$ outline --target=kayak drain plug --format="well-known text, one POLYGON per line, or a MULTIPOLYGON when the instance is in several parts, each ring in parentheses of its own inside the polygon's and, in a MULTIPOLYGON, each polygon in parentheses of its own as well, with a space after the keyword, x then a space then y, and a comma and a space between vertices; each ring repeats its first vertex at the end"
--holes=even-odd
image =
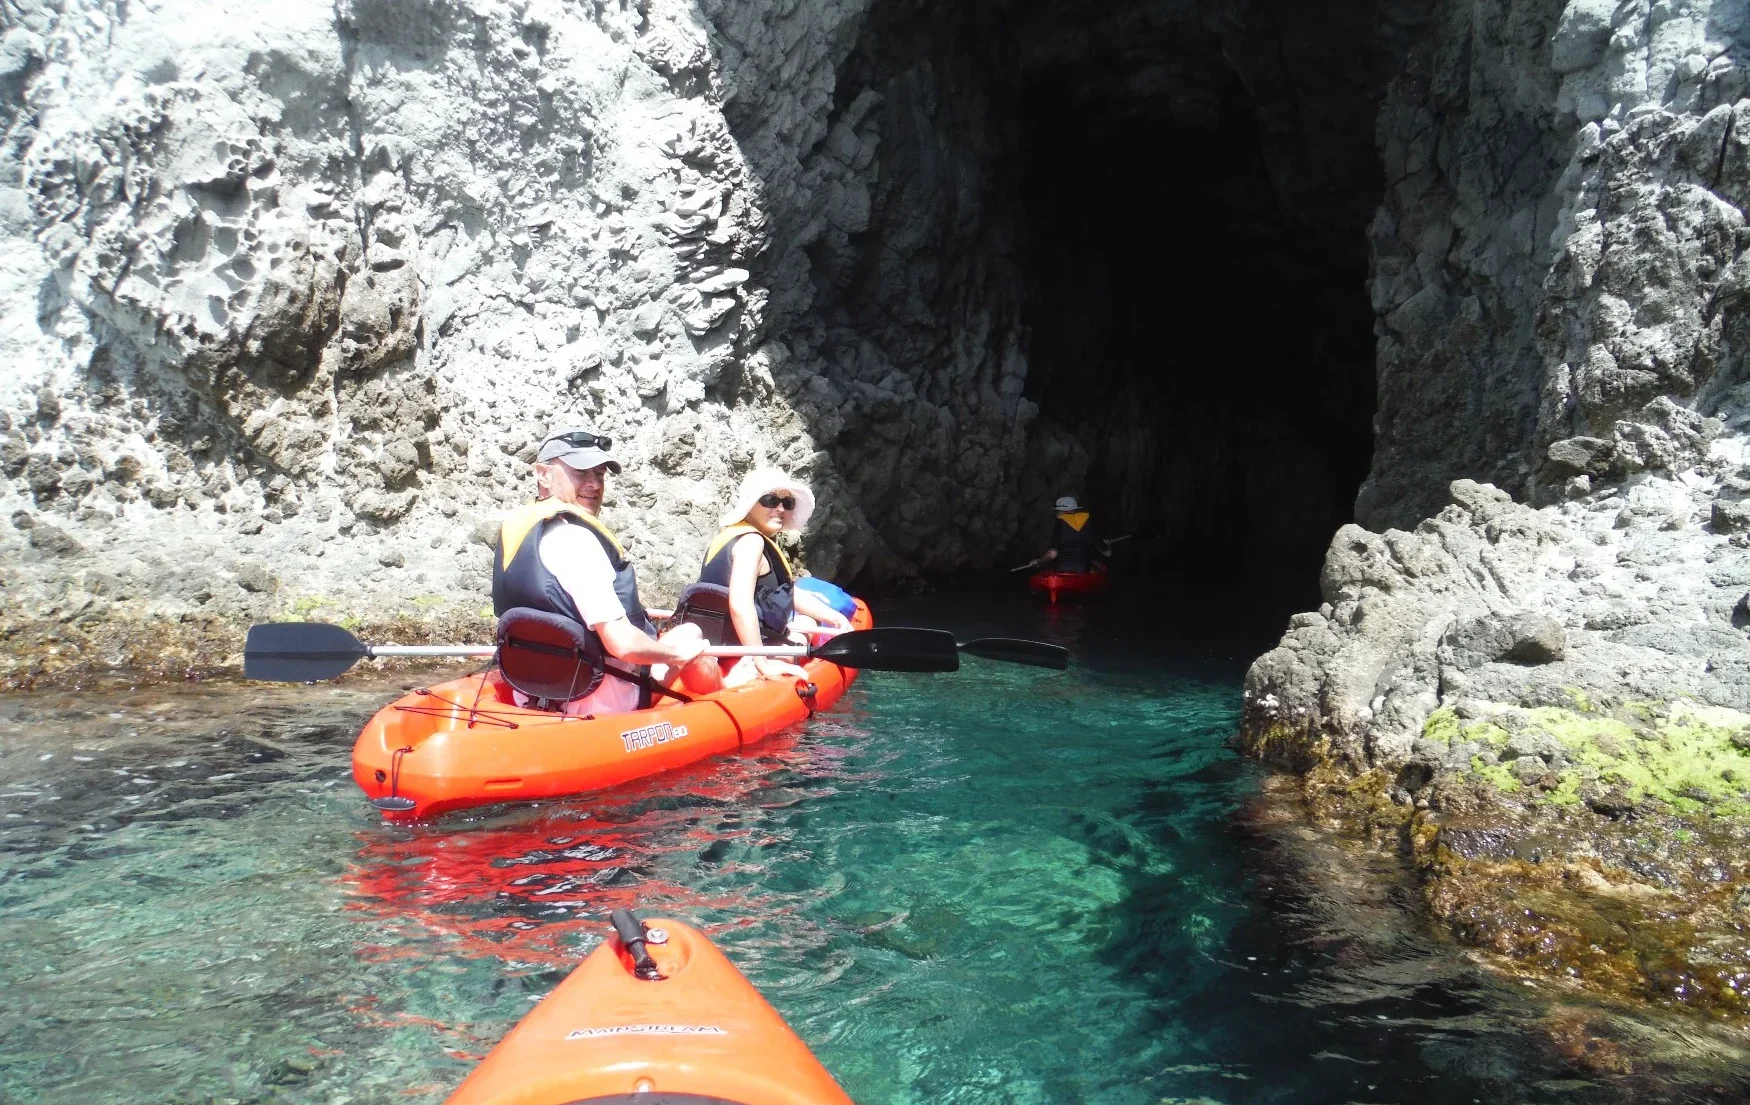
POLYGON ((660 934, 662 938, 653 942, 661 943, 666 941, 666 932, 647 932, 643 922, 629 909, 617 908, 610 913, 610 921, 621 943, 632 958, 636 977, 646 981, 657 981, 664 977, 650 955, 646 945, 655 937, 660 934))
MULTIPOLYGON (((390 779, 390 792, 387 796, 371 799, 370 804, 381 811, 388 812, 406 812, 415 808, 416 802, 412 799, 398 796, 398 782, 403 756, 414 749, 410 746, 405 746, 396 750, 393 755, 390 779)), ((379 769, 374 773, 378 782, 382 782, 385 774, 379 769)))

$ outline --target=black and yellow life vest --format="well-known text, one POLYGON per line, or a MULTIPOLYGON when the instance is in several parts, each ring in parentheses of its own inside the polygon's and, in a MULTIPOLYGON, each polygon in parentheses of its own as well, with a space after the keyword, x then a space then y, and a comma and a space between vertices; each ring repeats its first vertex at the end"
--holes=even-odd
POLYGON ((526 607, 561 614, 583 624, 583 618, 567 592, 541 562, 539 555, 540 538, 552 524, 574 524, 583 526, 599 540, 614 572, 614 589, 631 624, 654 636, 655 629, 639 598, 635 568, 627 559, 615 535, 597 519, 578 507, 553 499, 544 499, 515 508, 501 523, 499 546, 494 562, 492 594, 495 614, 500 615, 511 608, 526 607))
POLYGON ((794 572, 781 548, 765 534, 750 524, 743 522, 726 527, 713 538, 704 555, 699 582, 729 588, 731 573, 731 550, 736 540, 747 533, 759 536, 766 547, 765 555, 771 571, 756 576, 754 600, 763 644, 783 643, 787 640, 789 623, 794 616, 794 572))
POLYGON ((1059 552, 1054 567, 1066 571, 1089 571, 1094 559, 1098 554, 1100 541, 1090 522, 1091 515, 1085 511, 1058 513, 1050 546, 1059 552))

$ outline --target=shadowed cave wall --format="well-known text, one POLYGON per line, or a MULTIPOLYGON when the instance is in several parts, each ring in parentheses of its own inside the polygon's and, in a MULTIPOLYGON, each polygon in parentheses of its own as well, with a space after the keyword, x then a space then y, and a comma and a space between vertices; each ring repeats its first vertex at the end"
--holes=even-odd
MULTIPOLYGON (((1355 492, 1368 471, 1374 403, 1373 316, 1367 300, 1367 227, 1385 186, 1372 136, 1381 97, 1408 40, 1422 27, 1427 4, 1364 0, 1311 14, 1290 3, 1108 2, 1069 6, 1013 0, 943 7, 906 0, 877 0, 838 79, 836 110, 881 144, 869 181, 868 218, 847 229, 828 224, 809 245, 816 341, 860 351, 846 360, 897 366, 922 388, 954 385, 938 365, 979 344, 1023 359, 1024 450, 1010 476, 1018 512, 971 561, 1025 558, 1044 540, 1052 498, 1073 491, 1102 514, 1108 531, 1144 534, 1127 555, 1149 568, 1244 572, 1275 569, 1310 579, 1333 530, 1352 517, 1355 492)), ((930 531, 955 509, 957 489, 947 481, 910 502, 863 504, 895 551, 930 571, 930 531)), ((861 470, 905 462, 905 450, 851 437, 833 450, 854 490, 861 470)))

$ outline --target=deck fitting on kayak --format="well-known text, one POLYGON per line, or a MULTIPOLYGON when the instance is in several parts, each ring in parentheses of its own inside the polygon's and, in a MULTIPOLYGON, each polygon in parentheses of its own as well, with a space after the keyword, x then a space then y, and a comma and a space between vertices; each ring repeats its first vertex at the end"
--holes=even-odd
POLYGON ((809 681, 800 681, 795 686, 795 692, 807 708, 809 718, 812 719, 815 715, 817 706, 816 701, 820 688, 814 683, 809 681))
MULTIPOLYGON (((616 908, 610 914, 610 922, 622 945, 633 960, 635 977, 645 981, 660 981, 664 978, 646 946, 651 934, 647 932, 644 923, 630 909, 616 908)), ((665 943, 668 935, 664 931, 662 940, 656 943, 665 943)))
MULTIPOLYGON (((411 746, 405 746, 396 750, 393 756, 390 780, 390 795, 369 800, 371 805, 381 811, 390 812, 406 812, 412 810, 417 804, 413 799, 398 796, 399 778, 403 756, 414 750, 411 746)), ((379 782, 383 772, 378 771, 379 782)))

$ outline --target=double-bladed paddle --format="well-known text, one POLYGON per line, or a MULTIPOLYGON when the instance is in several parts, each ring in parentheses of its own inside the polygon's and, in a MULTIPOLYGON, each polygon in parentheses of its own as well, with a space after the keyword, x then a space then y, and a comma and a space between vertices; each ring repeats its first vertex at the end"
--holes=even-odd
MULTIPOLYGON (((1025 571, 1041 567, 1041 562, 1038 558, 1025 564, 1009 569, 1010 573, 1025 571)), ((1105 540, 1104 543, 1109 551, 1110 547, 1124 541, 1132 539, 1136 534, 1128 533, 1105 540)))
POLYGON ((868 630, 845 632, 811 648, 800 646, 719 646, 706 649, 706 655, 727 657, 753 655, 797 659, 826 659, 848 667, 895 671, 958 671, 958 651, 993 660, 1063 670, 1069 666, 1069 652, 1061 646, 1023 639, 981 638, 959 643, 951 634, 941 630, 900 627, 879 627, 868 630), (833 650, 841 643, 847 646, 844 655, 833 650), (929 666, 900 666, 912 660, 929 666), (882 634, 894 634, 890 643, 882 634))
MULTIPOLYGON (((944 672, 958 670, 960 650, 995 660, 1061 669, 1068 667, 1068 650, 1046 643, 990 637, 961 644, 947 631, 904 627, 879 627, 840 634, 814 646, 715 646, 705 650, 705 655, 724 657, 755 655, 799 659, 821 659, 857 669, 908 672, 944 672)), ((491 657, 497 649, 489 645, 368 645, 340 625, 310 622, 262 623, 250 627, 243 656, 245 677, 265 681, 304 682, 335 678, 366 658, 491 657)))

